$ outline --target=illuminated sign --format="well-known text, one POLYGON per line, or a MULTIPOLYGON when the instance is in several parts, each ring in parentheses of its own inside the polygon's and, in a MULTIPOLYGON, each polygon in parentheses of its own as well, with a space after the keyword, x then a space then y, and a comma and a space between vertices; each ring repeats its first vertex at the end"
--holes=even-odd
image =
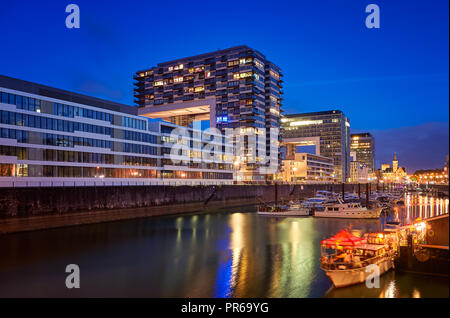
POLYGON ((217 123, 228 122, 228 117, 226 116, 220 116, 216 118, 216 121, 217 123))

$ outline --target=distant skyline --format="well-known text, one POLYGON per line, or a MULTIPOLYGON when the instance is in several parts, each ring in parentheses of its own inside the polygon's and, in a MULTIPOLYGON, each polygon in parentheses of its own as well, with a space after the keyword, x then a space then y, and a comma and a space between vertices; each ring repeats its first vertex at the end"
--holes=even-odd
POLYGON ((65 6, 70 2, 4 1, 0 13, 0 23, 2 47, 0 54, 0 73, 6 75, 84 94, 133 105, 133 74, 138 70, 152 67, 161 62, 239 45, 247 45, 259 51, 281 68, 284 74, 284 94, 283 109, 285 113, 296 113, 340 109, 350 118, 352 132, 370 131, 376 137, 377 168, 382 163, 392 161, 393 152, 398 152, 400 164, 407 167, 409 173, 422 168, 442 168, 448 153, 449 132, 449 62, 448 1, 353 1, 344 3, 329 0, 319 1, 230 1, 222 2, 200 1, 182 1, 160 2, 131 0, 121 3, 82 0, 76 2, 81 12, 81 29, 69 29, 65 27, 65 6), (365 6, 374 2, 381 8, 381 29, 367 29, 364 24, 366 16, 365 6))

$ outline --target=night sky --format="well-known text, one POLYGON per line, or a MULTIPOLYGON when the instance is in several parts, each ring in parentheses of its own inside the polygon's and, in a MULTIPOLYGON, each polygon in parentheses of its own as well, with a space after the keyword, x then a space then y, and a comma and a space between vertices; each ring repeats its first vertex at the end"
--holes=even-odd
POLYGON ((135 71, 151 67, 160 62, 240 45, 247 45, 258 50, 281 68, 284 74, 284 95, 283 108, 286 114, 334 109, 340 109, 350 118, 352 132, 370 131, 376 138, 377 165, 392 160, 393 152, 397 152, 400 164, 407 167, 409 172, 423 168, 442 168, 449 148, 449 25, 447 0, 419 1, 388 0, 351 1, 141 1, 128 0, 119 2, 93 0, 57 1, 18 1, 4 0, 0 12, 0 74, 133 105, 133 75, 135 71), (67 29, 65 25, 65 6, 70 3, 78 3, 81 13, 81 29, 67 29), (381 29, 367 29, 365 25, 365 6, 371 3, 378 4, 381 12, 381 29))

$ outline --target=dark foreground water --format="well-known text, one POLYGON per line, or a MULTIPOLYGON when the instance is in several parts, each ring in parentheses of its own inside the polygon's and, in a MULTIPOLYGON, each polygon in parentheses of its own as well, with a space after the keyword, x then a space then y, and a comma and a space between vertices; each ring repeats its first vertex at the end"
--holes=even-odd
MULTIPOLYGON (((332 288, 331 283, 319 266, 320 240, 333 235, 343 228, 351 228, 362 232, 380 229, 383 225, 383 220, 350 220, 322 219, 310 217, 280 218, 258 216, 253 209, 216 211, 208 214, 152 218, 91 225, 0 236, 0 297, 449 297, 449 279, 406 274, 391 271, 381 277, 380 288, 369 289, 362 285, 339 289, 332 288), (77 264, 80 268, 81 288, 68 290, 65 286, 66 264, 77 264)), ((419 200, 409 200, 399 213, 411 218, 410 205, 419 200)))

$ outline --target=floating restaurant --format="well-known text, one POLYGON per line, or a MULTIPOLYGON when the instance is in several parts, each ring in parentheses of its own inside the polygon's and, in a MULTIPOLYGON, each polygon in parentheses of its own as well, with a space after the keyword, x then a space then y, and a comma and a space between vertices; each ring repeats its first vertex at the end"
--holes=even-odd
POLYGON ((366 233, 361 237, 353 235, 346 230, 342 230, 332 237, 321 241, 321 267, 336 287, 343 287, 365 282, 372 274, 374 265, 378 265, 378 274, 381 275, 391 269, 428 275, 449 276, 449 231, 448 214, 424 220, 418 218, 411 224, 394 229, 388 229, 384 232, 366 233))

